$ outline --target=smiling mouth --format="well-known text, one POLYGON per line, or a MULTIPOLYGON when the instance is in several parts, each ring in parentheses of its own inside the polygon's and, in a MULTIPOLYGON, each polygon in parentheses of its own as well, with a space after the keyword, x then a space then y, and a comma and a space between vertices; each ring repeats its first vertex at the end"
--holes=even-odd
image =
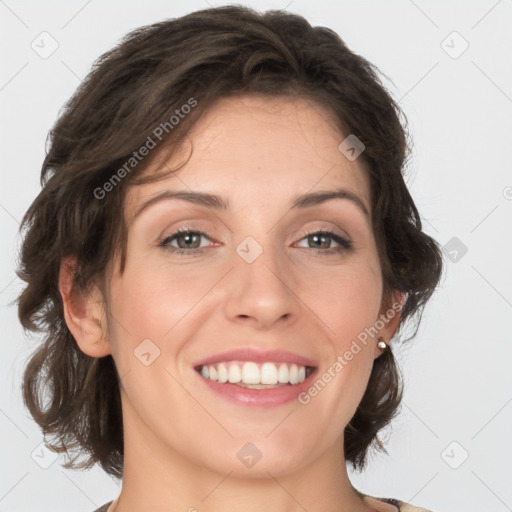
POLYGON ((251 361, 228 361, 207 365, 201 365, 194 368, 204 379, 222 383, 234 384, 243 387, 253 389, 269 389, 299 384, 309 377, 315 368, 310 366, 305 366, 283 362, 279 363, 269 362, 259 363, 251 361))

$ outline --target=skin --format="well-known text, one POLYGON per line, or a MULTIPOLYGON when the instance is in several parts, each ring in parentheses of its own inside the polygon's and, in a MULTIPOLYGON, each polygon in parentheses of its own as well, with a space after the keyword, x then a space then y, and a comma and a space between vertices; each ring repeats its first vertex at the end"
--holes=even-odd
MULTIPOLYGON (((371 213, 369 181, 362 160, 349 161, 337 148, 344 138, 322 108, 305 100, 247 96, 220 100, 195 126, 189 136, 194 152, 181 171, 160 181, 128 189, 124 214, 129 224, 126 268, 121 276, 115 259, 109 283, 108 309, 98 288, 93 288, 89 296, 76 296, 71 289, 72 260, 62 264, 60 279, 66 322, 82 351, 97 358, 111 353, 121 378, 125 450, 124 481, 116 511, 223 511, 256 512, 268 507, 277 511, 395 511, 393 506, 360 497, 349 481, 343 453, 343 430, 356 410, 366 388, 374 360, 381 354, 375 336, 307 406, 295 401, 275 408, 243 407, 215 395, 198 377, 192 365, 200 359, 232 348, 286 349, 317 361, 320 373, 332 366, 338 355, 346 352, 356 337, 391 307, 382 303, 381 269, 369 216, 347 199, 334 199, 302 209, 290 209, 291 200, 299 194, 345 188, 357 195, 371 213), (216 210, 177 199, 156 202, 132 220, 141 204, 166 190, 200 191, 220 195, 230 204, 227 210, 216 210), (177 255, 158 243, 180 227, 206 232, 211 239, 201 238, 202 252, 177 255), (329 252, 309 242, 307 235, 326 228, 352 241, 352 249, 329 252), (236 253, 236 247, 249 235, 264 249, 261 255, 250 265, 236 253), (160 356, 146 367, 133 354, 143 339, 149 339, 160 349, 160 356), (249 441, 263 453, 257 464, 247 469, 236 454, 249 441)), ((398 314, 379 333, 388 343, 398 327, 398 314)), ((340 246, 328 237, 324 241, 333 249, 340 246)), ((176 154, 168 165, 184 159, 176 154)))

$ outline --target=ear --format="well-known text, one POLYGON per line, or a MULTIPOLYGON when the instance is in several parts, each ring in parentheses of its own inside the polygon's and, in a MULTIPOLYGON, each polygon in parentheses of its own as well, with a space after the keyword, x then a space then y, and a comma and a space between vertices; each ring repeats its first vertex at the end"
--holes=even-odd
POLYGON ((402 308, 403 308, 406 298, 406 293, 395 290, 390 300, 382 305, 379 317, 376 321, 377 325, 385 324, 380 330, 375 342, 374 357, 376 358, 382 354, 382 350, 377 347, 377 338, 381 336, 388 345, 395 334, 398 328, 400 321, 402 308))
POLYGON ((103 302, 103 295, 95 284, 87 293, 77 290, 74 282, 76 270, 76 260, 72 258, 66 258, 61 263, 59 274, 59 290, 63 301, 64 317, 67 325, 82 352, 92 357, 102 357, 112 353, 106 334, 106 325, 103 302))

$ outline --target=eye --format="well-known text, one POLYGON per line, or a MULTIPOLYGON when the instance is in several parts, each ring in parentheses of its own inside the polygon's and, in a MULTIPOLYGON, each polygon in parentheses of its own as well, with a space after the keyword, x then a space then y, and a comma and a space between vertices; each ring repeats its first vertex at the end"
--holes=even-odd
POLYGON ((307 248, 320 249, 324 252, 328 253, 335 252, 339 252, 353 248, 352 247, 352 243, 345 238, 329 230, 319 230, 308 234, 298 243, 298 247, 303 247, 307 248), (304 240, 307 245, 302 245, 304 240), (337 245, 333 247, 333 243, 337 245))
POLYGON ((210 244, 207 243, 202 243, 204 239, 212 241, 206 234, 200 231, 196 231, 187 229, 180 229, 160 241, 158 246, 162 247, 171 252, 182 253, 193 253, 206 247, 210 244))

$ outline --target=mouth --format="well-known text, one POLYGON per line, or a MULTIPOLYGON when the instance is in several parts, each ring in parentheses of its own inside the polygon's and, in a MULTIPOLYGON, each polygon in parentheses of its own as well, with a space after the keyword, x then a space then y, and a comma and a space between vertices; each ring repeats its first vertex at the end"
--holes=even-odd
POLYGON ((193 367, 201 382, 205 385, 212 397, 218 397, 240 406, 248 406, 266 408, 283 405, 297 400, 311 385, 319 370, 317 361, 283 350, 271 350, 263 351, 247 347, 218 354, 196 362, 193 367))
POLYGON ((315 367, 311 366, 285 362, 276 362, 270 361, 264 362, 232 360, 209 364, 199 365, 195 367, 196 372, 200 374, 203 379, 223 384, 232 384, 242 388, 263 390, 264 389, 274 389, 286 386, 295 386, 300 384, 306 380, 314 371, 315 367))

